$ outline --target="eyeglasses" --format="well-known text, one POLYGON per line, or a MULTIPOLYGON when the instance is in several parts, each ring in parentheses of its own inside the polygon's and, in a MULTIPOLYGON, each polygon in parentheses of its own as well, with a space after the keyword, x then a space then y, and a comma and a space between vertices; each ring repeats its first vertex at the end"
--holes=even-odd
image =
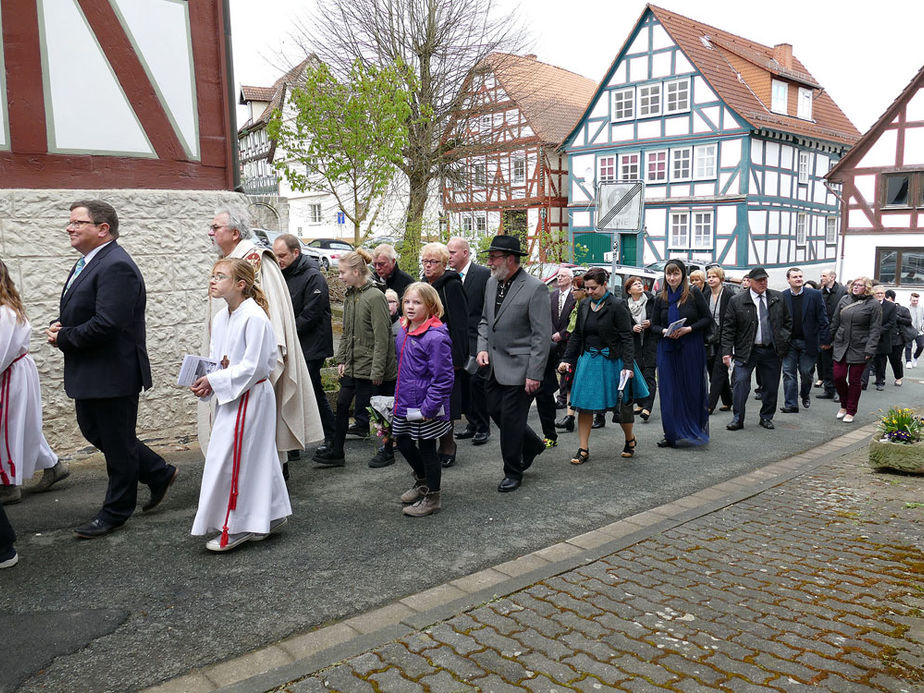
POLYGON ((67 229, 74 228, 78 229, 85 225, 98 225, 97 223, 91 220, 73 220, 68 222, 65 228, 67 229))
POLYGON ((229 276, 222 273, 216 273, 212 275, 209 278, 211 282, 221 281, 229 278, 229 276))
POLYGON ((421 262, 425 265, 438 264, 442 264, 442 260, 436 259, 422 259, 421 262))

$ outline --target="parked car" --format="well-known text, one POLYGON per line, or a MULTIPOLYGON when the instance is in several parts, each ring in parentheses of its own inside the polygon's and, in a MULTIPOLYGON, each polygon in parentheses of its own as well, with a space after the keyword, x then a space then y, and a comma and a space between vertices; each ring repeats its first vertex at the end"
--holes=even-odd
POLYGON ((308 242, 309 247, 320 254, 322 267, 325 270, 339 265, 339 258, 345 254, 354 250, 353 245, 346 241, 338 239, 323 239, 313 239, 308 242))
MULTIPOLYGON (((255 228, 251 230, 253 231, 258 242, 262 245, 272 250, 274 242, 279 236, 283 235, 284 232, 255 228)), ((300 238, 299 240, 301 253, 312 258, 317 262, 319 266, 323 266, 321 253, 305 244, 300 238)))

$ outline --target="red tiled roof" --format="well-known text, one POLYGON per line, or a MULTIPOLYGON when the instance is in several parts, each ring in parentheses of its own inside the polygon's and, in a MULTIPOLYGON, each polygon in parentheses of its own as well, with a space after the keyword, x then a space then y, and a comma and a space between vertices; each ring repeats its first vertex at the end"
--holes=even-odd
POLYGON ((577 123, 597 89, 597 82, 572 72, 537 60, 532 56, 520 56, 506 53, 494 52, 485 59, 486 67, 492 70, 505 92, 517 105, 532 128, 543 142, 559 145, 577 123))
POLYGON ((924 67, 923 65, 909 83, 847 154, 841 158, 825 177, 834 181, 840 181, 842 172, 854 165, 854 161, 865 153, 879 137, 884 127, 893 121, 899 108, 905 103, 920 89, 924 88, 924 67))
POLYGON ((267 102, 272 100, 276 90, 272 87, 242 86, 241 91, 240 102, 242 105, 250 101, 267 102))
POLYGON ((826 92, 817 93, 813 103, 814 122, 771 112, 743 79, 739 79, 739 71, 733 68, 725 52, 729 52, 755 65, 757 69, 812 86, 818 85, 802 63, 793 55, 791 69, 781 65, 774 59, 774 49, 650 4, 647 7, 725 103, 755 128, 771 129, 842 144, 854 144, 861 134, 826 92), (703 37, 708 37, 711 48, 703 41, 703 37))
POLYGON ((272 87, 241 87, 241 101, 242 105, 248 101, 269 102, 263 112, 251 122, 240 128, 249 130, 258 125, 265 125, 275 110, 282 107, 287 90, 293 85, 297 85, 302 73, 310 62, 318 60, 315 54, 311 54, 304 60, 290 69, 281 77, 275 81, 272 87))

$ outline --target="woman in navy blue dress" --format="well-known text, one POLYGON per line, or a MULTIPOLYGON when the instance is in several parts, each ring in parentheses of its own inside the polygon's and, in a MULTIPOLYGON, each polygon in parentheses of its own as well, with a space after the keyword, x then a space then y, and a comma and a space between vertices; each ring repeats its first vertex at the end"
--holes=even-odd
POLYGON ((689 285, 685 265, 681 260, 672 259, 664 267, 665 279, 662 290, 655 299, 651 331, 662 336, 657 349, 657 375, 660 391, 661 419, 665 438, 658 443, 658 447, 673 447, 677 445, 702 445, 709 441, 705 336, 712 320, 706 300, 698 288, 689 285), (683 325, 673 330, 668 327, 685 318, 683 325))

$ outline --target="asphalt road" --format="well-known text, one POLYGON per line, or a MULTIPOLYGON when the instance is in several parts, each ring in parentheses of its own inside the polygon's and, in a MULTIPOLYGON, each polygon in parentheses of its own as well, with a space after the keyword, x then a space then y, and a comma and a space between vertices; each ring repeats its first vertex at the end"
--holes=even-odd
MULTIPOLYGON (((21 504, 5 508, 19 535, 20 565, 0 573, 0 629, 4 644, 0 690, 121 691, 147 686, 376 606, 549 545, 809 449, 850 429, 833 418, 837 405, 821 399, 799 414, 777 414, 775 432, 757 427, 758 402, 750 401, 745 430, 733 433, 725 430, 730 414, 713 416, 713 440, 701 449, 657 449, 661 431, 657 411, 648 424, 637 424, 638 450, 633 460, 621 459, 622 433, 614 423, 591 434, 591 462, 577 468, 567 462, 576 447, 576 434, 562 434, 559 447, 540 455, 518 492, 500 495, 495 489, 502 476, 497 434, 482 448, 460 443, 459 463, 443 475, 443 513, 422 520, 403 517, 398 497, 411 482, 404 460, 386 469, 370 470, 365 464, 374 451, 372 441, 348 441, 345 469, 317 469, 307 459, 293 467, 289 488, 295 515, 280 534, 224 555, 207 552, 201 539, 189 536, 197 499, 202 462, 198 450, 162 450, 182 473, 162 506, 148 516, 138 512, 127 525, 109 537, 90 541, 75 541, 70 529, 92 517, 105 493, 105 467, 98 461, 76 463, 73 475, 48 494, 27 494, 21 504)), ((888 405, 924 405, 924 370, 910 372, 903 387, 863 393, 856 425, 872 422, 888 405)))

